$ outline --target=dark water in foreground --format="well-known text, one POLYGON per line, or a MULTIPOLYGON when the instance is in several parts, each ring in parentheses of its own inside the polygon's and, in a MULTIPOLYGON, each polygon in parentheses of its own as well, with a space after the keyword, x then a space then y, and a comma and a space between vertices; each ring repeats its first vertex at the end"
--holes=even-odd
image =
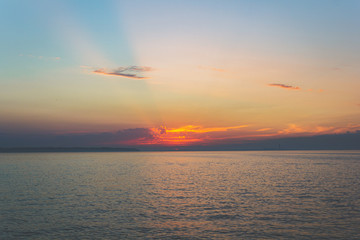
POLYGON ((0 154, 0 239, 295 239, 360 239, 360 151, 332 152, 272 152, 162 152, 130 153, 50 153, 0 154))

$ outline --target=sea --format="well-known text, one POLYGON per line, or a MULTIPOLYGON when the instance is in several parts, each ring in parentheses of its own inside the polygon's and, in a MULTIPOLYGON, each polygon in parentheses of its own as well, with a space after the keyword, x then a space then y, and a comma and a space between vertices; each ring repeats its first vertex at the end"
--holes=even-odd
POLYGON ((360 151, 224 151, 172 152, 32 153, 0 153, 0 239, 360 239, 360 151))

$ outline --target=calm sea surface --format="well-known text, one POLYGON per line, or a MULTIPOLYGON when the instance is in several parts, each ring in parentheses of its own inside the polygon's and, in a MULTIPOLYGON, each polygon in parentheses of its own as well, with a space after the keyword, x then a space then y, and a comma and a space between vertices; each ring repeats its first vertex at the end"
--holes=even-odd
POLYGON ((272 151, 262 152, 145 152, 123 153, 0 153, 0 239, 360 239, 360 151, 272 151))

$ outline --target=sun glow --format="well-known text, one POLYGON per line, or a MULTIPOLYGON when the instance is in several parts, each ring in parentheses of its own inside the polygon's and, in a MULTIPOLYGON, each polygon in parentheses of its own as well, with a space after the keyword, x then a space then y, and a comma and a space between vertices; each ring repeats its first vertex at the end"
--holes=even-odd
POLYGON ((177 128, 169 128, 169 129, 164 126, 160 126, 159 128, 152 128, 150 129, 152 137, 150 138, 142 138, 126 142, 127 144, 146 145, 152 145, 175 146, 188 146, 188 145, 205 143, 210 140, 214 139, 214 136, 211 136, 210 133, 219 132, 234 131, 239 129, 247 127, 249 125, 245 125, 226 127, 207 127, 191 125, 188 125, 177 128))
MULTIPOLYGON (((118 144, 135 145, 173 146, 192 146, 200 145, 204 146, 225 143, 242 143, 248 141, 262 140, 270 138, 292 137, 307 136, 312 136, 318 134, 333 134, 344 133, 350 126, 346 128, 339 128, 320 126, 313 126, 312 128, 308 128, 294 124, 289 124, 285 129, 264 128, 256 129, 255 126, 244 125, 225 127, 208 127, 193 125, 187 125, 176 128, 168 128, 163 125, 157 128, 147 128, 148 134, 147 136, 125 141, 117 142, 118 144)), ((358 130, 358 125, 351 127, 354 130, 358 130)))
POLYGON ((221 127, 205 128, 201 126, 198 126, 188 125, 179 128, 169 129, 165 130, 170 133, 183 133, 187 132, 198 133, 217 132, 225 131, 229 130, 242 128, 247 127, 248 127, 248 125, 244 125, 229 127, 221 127))

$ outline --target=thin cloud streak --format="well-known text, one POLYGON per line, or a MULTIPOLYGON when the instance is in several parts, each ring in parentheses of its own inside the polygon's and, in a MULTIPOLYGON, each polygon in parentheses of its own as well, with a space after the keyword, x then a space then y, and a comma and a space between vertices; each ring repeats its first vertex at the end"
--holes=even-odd
POLYGON ((256 130, 258 132, 262 132, 272 130, 272 128, 264 128, 256 130))
POLYGON ((220 68, 211 67, 207 66, 198 66, 199 69, 209 70, 217 72, 225 72, 225 70, 220 68))
POLYGON ((142 75, 142 73, 151 71, 154 70, 150 67, 138 66, 132 66, 128 67, 120 67, 116 69, 112 70, 108 70, 104 68, 97 69, 93 71, 92 72, 92 73, 105 75, 121 77, 126 78, 141 80, 142 79, 149 79, 149 77, 146 77, 142 75))
POLYGON ((275 87, 276 87, 292 90, 300 90, 301 88, 297 86, 292 86, 283 84, 275 83, 271 83, 273 84, 268 84, 268 86, 275 87))

